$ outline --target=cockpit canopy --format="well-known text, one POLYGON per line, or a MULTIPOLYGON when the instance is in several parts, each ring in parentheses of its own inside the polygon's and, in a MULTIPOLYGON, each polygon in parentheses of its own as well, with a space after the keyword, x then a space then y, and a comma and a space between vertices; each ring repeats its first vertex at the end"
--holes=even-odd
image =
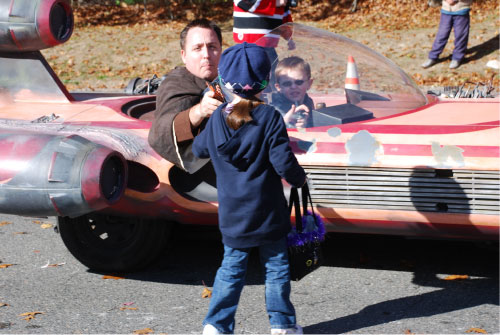
MULTIPOLYGON (((313 100, 318 110, 323 107, 342 106, 343 111, 357 107, 356 112, 361 108, 373 113, 374 117, 383 117, 410 110, 423 106, 428 102, 426 97, 411 78, 395 64, 384 56, 357 42, 337 34, 323 30, 294 23, 289 23, 276 28, 273 32, 259 40, 257 44, 275 49, 277 56, 274 60, 274 64, 287 57, 297 56, 305 60, 310 65, 313 82, 308 94, 313 100), (352 80, 352 63, 348 64, 349 60, 353 61, 357 72, 357 80, 352 80), (359 86, 347 86, 355 81, 359 82, 359 86)), ((272 82, 268 91, 277 92, 272 82)))

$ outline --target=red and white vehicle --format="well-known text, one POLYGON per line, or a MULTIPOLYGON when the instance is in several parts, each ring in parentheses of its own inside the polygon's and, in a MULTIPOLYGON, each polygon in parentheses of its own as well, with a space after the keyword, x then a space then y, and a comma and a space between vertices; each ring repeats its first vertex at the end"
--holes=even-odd
MULTIPOLYGON (((67 0, 0 0, 0 212, 26 216, 57 216, 61 237, 72 254, 86 266, 100 270, 129 271, 148 264, 165 246, 172 223, 217 225, 217 197, 214 175, 209 167, 191 175, 163 159, 149 147, 147 137, 155 104, 155 96, 120 93, 72 93, 67 90, 38 50, 68 41, 73 29, 72 11, 67 0)), ((333 33, 296 24, 288 24, 285 28, 292 36, 296 48, 290 51, 283 39, 276 49, 279 56, 299 55, 311 64, 315 84, 309 93, 318 108, 312 112, 313 128, 290 129, 289 134, 295 154, 307 172, 317 212, 322 216, 329 232, 388 234, 419 237, 457 238, 498 240, 500 221, 500 167, 499 98, 444 98, 423 94, 411 79, 391 61, 358 43, 333 33), (344 89, 348 56, 356 60, 360 90, 344 89)))

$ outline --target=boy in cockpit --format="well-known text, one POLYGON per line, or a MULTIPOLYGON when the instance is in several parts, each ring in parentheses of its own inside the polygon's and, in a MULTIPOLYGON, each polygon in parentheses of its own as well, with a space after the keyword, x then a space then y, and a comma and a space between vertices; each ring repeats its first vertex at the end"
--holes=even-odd
POLYGON ((271 104, 281 113, 288 128, 303 128, 312 126, 312 120, 311 113, 314 108, 314 104, 312 100, 307 94, 312 84, 310 65, 301 58, 296 56, 292 56, 282 59, 277 65, 275 71, 275 76, 276 80, 275 87, 278 92, 273 94, 271 104))

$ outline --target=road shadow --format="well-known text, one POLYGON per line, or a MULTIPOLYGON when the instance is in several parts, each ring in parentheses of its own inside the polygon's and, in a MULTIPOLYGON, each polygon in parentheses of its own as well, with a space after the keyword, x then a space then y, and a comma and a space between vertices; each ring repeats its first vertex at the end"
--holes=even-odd
POLYGON ((486 278, 463 281, 445 281, 437 279, 428 282, 438 284, 443 289, 422 294, 390 300, 367 306, 355 314, 348 315, 337 319, 320 323, 310 326, 304 328, 304 333, 329 334, 338 334, 352 332, 366 327, 370 327, 395 321, 414 318, 418 318, 460 310, 486 304, 498 305, 498 280, 486 278))
MULTIPOLYGON (((323 247, 325 258, 325 267, 363 268, 423 273, 432 278, 435 273, 462 274, 484 277, 498 278, 498 245, 491 246, 486 242, 479 242, 444 240, 429 240, 411 239, 395 236, 348 234, 339 234, 329 233, 323 247)), ((214 277, 223 257, 223 247, 219 230, 213 226, 192 226, 184 225, 176 228, 168 248, 158 260, 143 271, 123 275, 129 279, 178 284, 199 285, 203 282, 208 286, 212 286, 214 277)), ((253 250, 249 261, 246 285, 264 285, 263 275, 257 251, 253 250)))
MULTIPOLYGON (((497 35, 486 41, 480 44, 471 47, 466 50, 465 56, 461 63, 464 64, 481 59, 493 53, 499 49, 500 44, 499 40, 500 38, 500 34, 497 35)), ((443 62, 452 61, 452 53, 445 57, 441 57, 436 60, 436 65, 443 62)))
POLYGON ((487 41, 467 49, 465 58, 463 61, 464 64, 473 61, 481 59, 491 54, 499 49, 499 44, 500 34, 498 34, 487 41))
POLYGON ((305 327, 304 333, 335 334, 346 333, 394 321, 430 316, 464 309, 486 304, 499 305, 499 269, 498 244, 485 242, 407 239, 398 237, 366 236, 351 236, 343 237, 338 234, 331 237, 325 253, 335 255, 327 262, 326 266, 387 270, 413 272, 412 282, 408 286, 415 285, 438 288, 431 292, 389 300, 367 306, 357 313, 305 327), (444 280, 450 275, 466 275, 469 279, 457 280, 444 280))
MULTIPOLYGON (((221 236, 217 226, 209 225, 177 225, 174 229, 167 248, 157 261, 152 264, 142 271, 138 272, 122 274, 114 274, 133 280, 149 281, 163 283, 190 285, 205 285, 211 287, 217 270, 222 261, 223 255, 223 246, 221 236)), ((258 256, 257 250, 252 250, 248 265, 248 270, 246 280, 247 285, 260 285, 264 284, 263 275, 258 256)))

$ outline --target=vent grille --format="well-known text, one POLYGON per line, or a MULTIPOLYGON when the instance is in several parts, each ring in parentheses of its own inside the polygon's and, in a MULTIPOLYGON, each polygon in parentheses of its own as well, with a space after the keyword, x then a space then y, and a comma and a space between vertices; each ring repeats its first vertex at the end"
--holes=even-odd
POLYGON ((385 168, 304 166, 310 182, 311 196, 316 205, 331 208, 356 208, 402 210, 411 210, 427 212, 481 214, 500 214, 500 171, 483 171, 440 169, 407 169, 385 168))

